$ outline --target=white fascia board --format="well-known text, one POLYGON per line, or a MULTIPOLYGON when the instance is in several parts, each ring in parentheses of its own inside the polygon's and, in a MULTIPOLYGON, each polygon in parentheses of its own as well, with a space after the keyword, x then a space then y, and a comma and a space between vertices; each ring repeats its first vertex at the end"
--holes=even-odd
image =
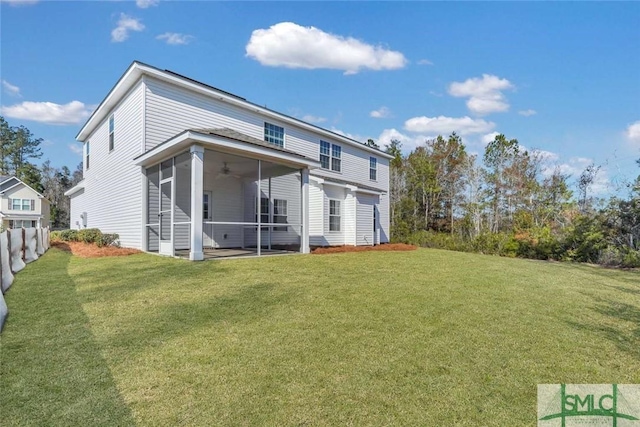
POLYGON ((296 167, 304 167, 312 169, 320 168, 320 162, 314 160, 301 158, 292 154, 229 139, 190 131, 186 131, 167 141, 157 146, 148 152, 134 159, 137 166, 150 166, 185 150, 190 146, 194 144, 202 145, 206 149, 218 150, 246 157, 264 160, 296 167))
POLYGON ((70 196, 78 192, 83 189, 84 189, 84 181, 81 181, 73 187, 65 192, 64 195, 66 196, 70 196))
POLYGON ((382 191, 377 191, 366 189, 361 188, 358 188, 357 187, 356 192, 373 195, 381 195, 385 193, 382 191))
POLYGON ((351 145, 381 157, 392 159, 393 156, 365 145, 349 138, 285 115, 259 106, 248 101, 237 98, 204 86, 195 82, 138 62, 134 62, 116 84, 85 124, 76 137, 82 143, 91 133, 106 117, 110 111, 133 86, 142 75, 148 75, 154 78, 182 87, 209 97, 213 97, 244 109, 257 112, 267 117, 276 119, 285 123, 300 127, 311 132, 351 145))

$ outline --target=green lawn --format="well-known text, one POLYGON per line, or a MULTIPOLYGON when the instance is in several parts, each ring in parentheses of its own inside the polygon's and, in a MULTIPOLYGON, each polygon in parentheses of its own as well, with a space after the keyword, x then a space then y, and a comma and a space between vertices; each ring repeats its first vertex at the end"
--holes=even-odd
POLYGON ((640 274, 585 266, 502 258, 435 250, 395 253, 374 252, 315 256, 292 256, 196 263, 142 254, 118 258, 82 259, 54 249, 20 273, 6 298, 11 313, 0 340, 0 425, 118 425, 341 425, 510 426, 535 425, 537 383, 640 383, 640 274))

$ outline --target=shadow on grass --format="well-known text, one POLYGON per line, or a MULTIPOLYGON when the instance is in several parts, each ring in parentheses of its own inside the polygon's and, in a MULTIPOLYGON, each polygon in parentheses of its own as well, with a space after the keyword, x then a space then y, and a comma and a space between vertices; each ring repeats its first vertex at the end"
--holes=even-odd
POLYGON ((616 345, 618 349, 630 355, 640 361, 640 307, 635 305, 608 299, 596 298, 597 305, 594 309, 595 311, 606 318, 607 322, 599 323, 585 324, 574 322, 569 322, 569 325, 577 329, 594 333, 607 339, 616 345))
POLYGON ((10 316, 0 339, 0 388, 2 395, 0 402, 1 424, 5 426, 12 425, 82 426, 95 425, 134 425, 132 414, 117 389, 109 368, 96 343, 87 317, 78 301, 73 280, 68 275, 68 266, 71 254, 53 248, 39 260, 31 264, 17 276, 13 287, 7 294, 10 316))
POLYGON ((134 321, 127 324, 121 323, 119 332, 110 339, 113 345, 125 349, 129 354, 148 351, 150 347, 159 347, 171 339, 181 337, 203 329, 210 329, 213 334, 217 333, 216 329, 226 328, 235 324, 257 322, 267 318, 276 309, 287 306, 291 300, 295 291, 290 290, 284 291, 279 287, 270 283, 258 283, 258 284, 243 286, 234 294, 186 303, 176 303, 166 306, 151 307, 145 312, 138 312, 134 321))

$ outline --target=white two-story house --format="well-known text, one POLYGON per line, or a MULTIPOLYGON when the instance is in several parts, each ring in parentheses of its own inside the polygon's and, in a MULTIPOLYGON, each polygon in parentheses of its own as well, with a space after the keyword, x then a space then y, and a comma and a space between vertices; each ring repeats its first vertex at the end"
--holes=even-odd
POLYGON ((50 211, 50 203, 44 196, 31 187, 14 176, 0 176, 0 218, 3 229, 42 227, 49 227, 50 211))
POLYGON ((100 228, 103 232, 118 233, 123 246, 169 255, 184 254, 193 260, 200 260, 208 253, 231 249, 263 253, 279 250, 307 252, 311 246, 350 245, 371 245, 389 242, 389 154, 338 134, 250 102, 245 99, 170 71, 134 61, 78 133, 77 139, 84 144, 84 180, 66 193, 71 199, 71 228, 100 228))

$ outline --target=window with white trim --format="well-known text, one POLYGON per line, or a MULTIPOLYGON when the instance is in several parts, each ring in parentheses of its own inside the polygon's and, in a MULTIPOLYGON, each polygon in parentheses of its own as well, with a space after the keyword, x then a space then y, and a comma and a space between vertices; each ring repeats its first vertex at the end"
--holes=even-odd
POLYGON ((320 162, 322 168, 338 172, 341 172, 341 145, 333 144, 320 140, 320 162))
POLYGON ((35 211, 35 199, 20 199, 14 198, 9 200, 9 205, 11 210, 31 211, 35 211))
MULTIPOLYGON (((260 221, 262 224, 269 223, 269 211, 270 213, 269 206, 269 199, 265 197, 261 197, 260 200, 260 221)), ((256 223, 258 220, 258 205, 256 200, 256 223)))
POLYGON ((212 193, 208 191, 207 191, 203 193, 203 219, 206 221, 211 221, 212 219, 211 203, 212 193))
POLYGON ((376 181, 377 179, 377 159, 374 157, 370 157, 370 170, 369 172, 370 176, 370 180, 376 181))
POLYGON ((37 221, 33 220, 9 220, 9 228, 11 229, 24 228, 35 228, 37 225, 37 221))
MULTIPOLYGON (((273 223, 283 224, 287 224, 287 200, 281 199, 273 199, 273 223)), ((274 227, 273 230, 276 231, 287 231, 287 227, 274 227)))
POLYGON ((88 170, 89 168, 90 147, 90 141, 87 141, 85 144, 85 170, 88 170))
POLYGON ((265 122, 264 127, 264 140, 269 143, 282 147, 284 147, 284 128, 267 122, 265 122))
POLYGON ((337 232, 341 231, 341 202, 338 200, 329 200, 329 231, 337 231, 337 232))
POLYGON ((115 126, 114 121, 114 115, 111 115, 109 119, 109 151, 112 151, 114 148, 114 130, 115 126))

